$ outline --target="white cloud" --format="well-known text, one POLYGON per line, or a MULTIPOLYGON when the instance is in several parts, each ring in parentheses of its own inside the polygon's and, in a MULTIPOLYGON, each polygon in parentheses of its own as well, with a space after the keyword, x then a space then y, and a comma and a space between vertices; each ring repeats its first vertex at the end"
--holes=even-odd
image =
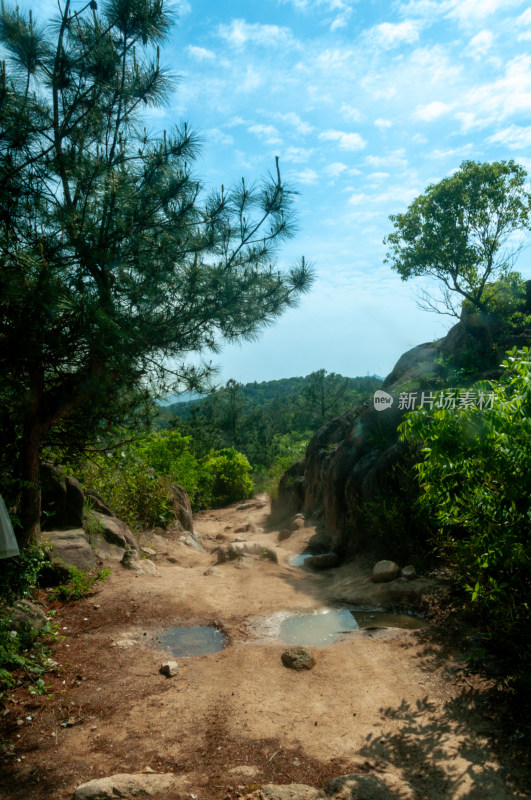
POLYGON ((234 144, 234 139, 231 135, 227 134, 218 128, 213 128, 208 130, 207 130, 206 134, 209 140, 224 145, 230 146, 234 144))
POLYGON ((501 144, 511 149, 524 149, 528 150, 531 145, 531 126, 525 126, 511 125, 489 137, 489 143, 501 144))
POLYGON ((491 48, 494 38, 493 34, 490 30, 484 29, 475 35, 469 42, 469 51, 473 58, 479 60, 485 56, 491 48))
POLYGON ((374 125, 380 129, 380 130, 384 130, 389 128, 392 127, 392 123, 390 120, 383 118, 379 118, 374 121, 374 125))
POLYGON ((365 163, 370 166, 377 168, 403 167, 407 166, 407 160, 405 157, 405 148, 400 148, 380 156, 370 155, 365 158, 365 163))
POLYGON ((341 162, 334 162, 326 166, 324 171, 328 176, 332 178, 336 178, 348 169, 347 165, 341 162))
POLYGON ((490 83, 473 87, 465 94, 462 100, 462 105, 465 110, 456 112, 456 118, 461 121, 463 132, 481 128, 498 121, 506 119, 517 114, 524 114, 529 115, 531 111, 531 55, 520 55, 508 62, 505 69, 505 74, 497 80, 490 83))
POLYGON ((414 16, 422 18, 427 23, 433 23, 438 17, 442 16, 457 20, 462 25, 467 26, 476 24, 487 16, 516 7, 522 4, 523 0, 410 0, 410 2, 400 4, 400 13, 404 16, 414 16))
POLYGON ((191 45, 186 48, 186 52, 197 61, 210 61, 215 59, 216 57, 214 52, 210 50, 200 47, 191 45))
MULTIPOLYGON (((313 126, 301 119, 299 115, 294 112, 289 112, 283 113, 277 112, 271 115, 275 119, 280 120, 287 123, 295 128, 297 132, 303 135, 309 134, 314 130, 313 126)), ((267 111, 262 113, 268 113, 267 111)))
POLYGON ((284 151, 282 152, 281 159, 293 163, 303 163, 308 161, 314 152, 314 148, 307 148, 289 147, 284 151))
POLYGON ((272 25, 255 23, 251 24, 242 19, 235 19, 228 25, 222 24, 218 26, 218 34, 231 45, 237 48, 241 48, 248 44, 269 47, 278 47, 295 46, 296 42, 289 28, 272 25))
POLYGON ((390 177, 390 173, 386 172, 375 172, 373 173, 372 173, 367 176, 369 180, 379 182, 386 179, 390 177))
POLYGON ((337 141, 340 149, 352 151, 363 149, 367 143, 358 133, 349 133, 331 129, 320 134, 319 135, 319 139, 325 141, 337 141))
POLYGON ((409 44, 419 40, 419 23, 412 20, 407 20, 400 23, 381 23, 368 30, 365 35, 369 42, 375 46, 385 49, 389 49, 401 44, 409 44))
POLYGON ((356 108, 348 104, 343 102, 340 108, 340 113, 348 119, 352 119, 357 121, 361 120, 362 116, 361 112, 356 108))
POLYGON ((309 168, 296 174, 294 178, 297 182, 305 184, 311 184, 317 182, 319 176, 317 172, 309 168))
POLYGON ((277 145, 282 143, 278 130, 272 125, 255 124, 249 127, 248 131, 254 134, 267 144, 272 145, 277 145))
POLYGON ((414 117, 427 122, 432 121, 447 113, 451 110, 451 107, 440 101, 433 101, 427 105, 417 108, 414 113, 414 117))
POLYGON ((265 80, 264 73, 255 69, 251 65, 247 65, 244 76, 239 76, 239 80, 236 88, 238 92, 248 93, 254 91, 264 84, 265 80))

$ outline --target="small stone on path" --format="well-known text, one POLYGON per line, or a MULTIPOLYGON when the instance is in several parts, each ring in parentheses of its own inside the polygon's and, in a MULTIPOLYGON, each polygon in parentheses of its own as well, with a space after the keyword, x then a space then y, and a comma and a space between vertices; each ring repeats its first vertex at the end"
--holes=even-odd
POLYGON ((388 582, 397 578, 400 573, 400 567, 395 562, 388 560, 383 560, 376 563, 373 568, 371 577, 373 582, 388 582))
POLYGON ((316 662, 314 657, 309 649, 303 646, 293 646, 284 651, 281 656, 282 663, 287 667, 296 670, 301 670, 305 669, 309 670, 314 667, 316 662))
POLYGON ((92 780, 77 787, 73 796, 73 800, 116 800, 116 798, 130 798, 142 796, 151 796, 157 793, 170 791, 175 788, 177 782, 175 776, 170 773, 157 774, 153 773, 139 773, 135 774, 116 774, 108 777, 92 780))
POLYGON ((160 668, 159 672, 167 677, 173 677, 177 675, 179 671, 179 666, 177 661, 172 660, 163 663, 160 668))

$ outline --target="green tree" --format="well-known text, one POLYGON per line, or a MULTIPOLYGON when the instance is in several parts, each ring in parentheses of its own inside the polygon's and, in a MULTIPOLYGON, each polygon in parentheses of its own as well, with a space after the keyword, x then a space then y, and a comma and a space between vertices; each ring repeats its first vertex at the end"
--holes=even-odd
POLYGON ((526 171, 513 161, 486 163, 464 161, 455 173, 436 184, 428 186, 425 193, 416 198, 404 213, 390 216, 396 230, 383 240, 389 247, 386 261, 405 281, 412 277, 430 277, 442 282, 442 296, 436 297, 426 291, 421 292, 421 307, 459 317, 460 303, 465 299, 477 310, 484 311, 488 308, 486 289, 488 282, 509 273, 522 246, 522 241, 517 243, 514 236, 530 228, 531 196, 526 190, 526 171))
POLYGON ((301 407, 307 415, 306 428, 316 428, 321 426, 345 409, 345 400, 349 391, 349 379, 334 373, 327 373, 323 368, 306 377, 300 396, 301 407))
POLYGON ((251 337, 266 323, 292 305, 311 284, 311 271, 304 261, 282 274, 273 266, 278 245, 293 234, 292 192, 283 182, 278 169, 255 187, 245 183, 206 195, 192 170, 199 139, 186 125, 155 138, 144 129, 146 110, 165 102, 172 87, 171 77, 160 63, 159 49, 172 25, 172 15, 162 0, 107 0, 100 9, 94 0, 75 11, 67 0, 57 20, 45 29, 17 9, 1 6, 0 41, 10 57, 0 75, 0 367, 4 430, 9 432, 2 452, 18 455, 16 466, 3 463, 4 475, 13 467, 20 491, 21 543, 37 533, 40 515, 39 454, 43 445, 57 438, 78 445, 99 431, 109 438, 117 421, 133 426, 146 406, 149 387, 172 392, 171 386, 197 385, 209 370, 186 368, 186 355, 209 348, 216 351, 221 340, 251 337))

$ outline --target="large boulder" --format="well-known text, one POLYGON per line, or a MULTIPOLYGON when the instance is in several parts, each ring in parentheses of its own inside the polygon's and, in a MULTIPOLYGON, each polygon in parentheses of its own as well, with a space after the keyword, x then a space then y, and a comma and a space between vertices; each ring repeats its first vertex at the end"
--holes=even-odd
POLYGON ((85 500, 83 489, 76 479, 65 475, 61 468, 50 462, 44 461, 40 466, 41 503, 42 509, 41 530, 75 529, 83 527, 83 508, 85 500))
POLYGON ((73 800, 114 800, 121 798, 145 797, 160 793, 172 791, 177 786, 177 778, 171 773, 138 773, 136 774, 117 774, 104 778, 94 779, 77 787, 73 796, 73 800))
POLYGON ((192 534, 193 534, 193 522, 192 511, 189 497, 185 489, 181 486, 177 484, 170 484, 170 490, 173 499, 175 515, 182 528, 192 534))
POLYGON ((43 539, 51 544, 50 559, 53 570, 60 576, 68 577, 69 568, 74 567, 87 574, 98 565, 98 560, 94 551, 90 545, 88 536, 82 528, 69 530, 55 531, 48 531, 43 534, 43 539))
POLYGON ((126 523, 113 516, 92 510, 86 515, 86 526, 89 533, 90 543, 100 557, 105 558, 122 559, 127 550, 138 550, 138 545, 134 536, 126 523))

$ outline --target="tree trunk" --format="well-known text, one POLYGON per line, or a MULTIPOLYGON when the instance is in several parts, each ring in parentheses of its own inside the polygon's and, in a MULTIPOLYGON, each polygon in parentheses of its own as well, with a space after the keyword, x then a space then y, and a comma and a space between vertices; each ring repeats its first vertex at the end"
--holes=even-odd
POLYGON ((24 430, 20 466, 20 477, 22 482, 22 487, 19 506, 22 529, 17 532, 18 543, 21 548, 30 543, 36 541, 40 533, 41 497, 39 475, 39 457, 42 434, 41 426, 33 421, 33 424, 28 424, 24 430))

